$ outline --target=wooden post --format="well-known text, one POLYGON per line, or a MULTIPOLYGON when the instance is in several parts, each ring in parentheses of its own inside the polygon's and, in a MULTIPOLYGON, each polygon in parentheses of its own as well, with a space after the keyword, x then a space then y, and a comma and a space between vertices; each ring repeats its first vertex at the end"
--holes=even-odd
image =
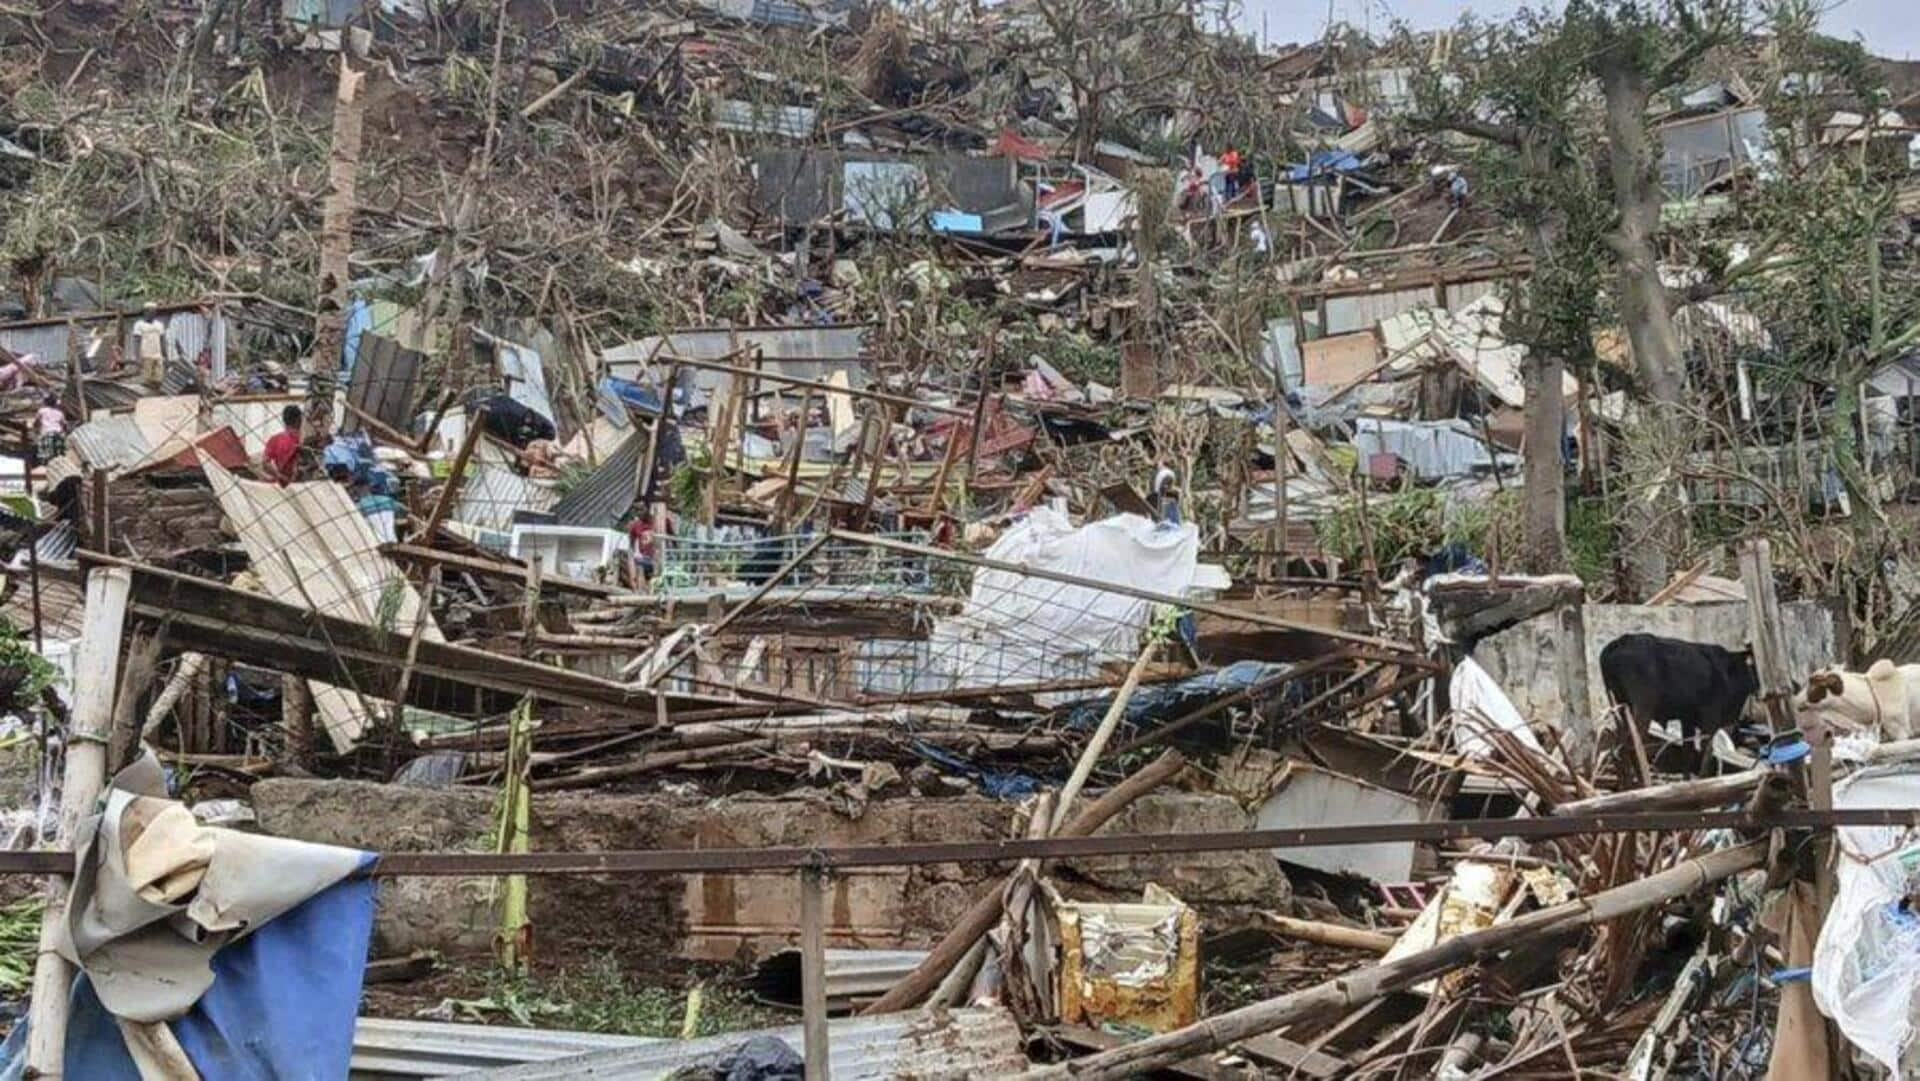
POLYGON ((662 386, 660 412, 649 432, 646 451, 641 460, 638 489, 642 503, 651 503, 655 497, 655 475, 664 427, 672 421, 674 391, 679 369, 678 361, 670 361, 666 369, 662 386))
POLYGON ((827 1017, 824 929, 827 874, 824 867, 809 866, 800 873, 802 941, 802 991, 805 1074, 807 1081, 826 1081, 830 1076, 830 1047, 827 1017))
POLYGON ((1287 560, 1286 556, 1289 508, 1286 484, 1288 477, 1290 457, 1286 439, 1289 415, 1280 368, 1276 363, 1274 374, 1274 388, 1272 426, 1274 445, 1274 521, 1270 536, 1269 545, 1278 576, 1284 577, 1287 572, 1287 560))
POLYGON ((799 471, 804 454, 808 425, 814 393, 809 387, 803 394, 795 434, 795 442, 790 452, 785 471, 785 484, 780 494, 775 515, 777 528, 784 529, 788 523, 792 508, 799 471))
POLYGON ((328 172, 320 240, 317 314, 313 349, 304 366, 308 379, 307 413, 314 430, 323 430, 331 423, 335 372, 340 364, 348 316, 352 225, 357 206, 357 174, 360 163, 363 128, 363 108, 360 91, 366 74, 355 70, 342 53, 333 113, 328 172))
POLYGON ((483 431, 487 410, 483 405, 475 410, 469 418, 469 426, 453 461, 447 481, 439 493, 428 519, 416 538, 421 543, 431 547, 436 530, 449 514, 463 481, 465 469, 483 431))
POLYGON ((1776 735, 1792 731, 1796 728, 1790 707, 1792 681, 1786 667, 1785 644, 1770 557, 1770 543, 1763 537, 1741 545, 1739 551, 1741 577, 1748 604, 1749 640, 1761 695, 1773 731, 1776 735))
MULTIPOLYGON (((106 782, 108 728, 114 709, 117 668, 131 585, 131 571, 120 566, 95 569, 88 574, 82 634, 75 669, 89 676, 76 680, 55 848, 71 849, 80 820, 91 812, 106 782)), ((34 975, 27 1047, 26 1077, 60 1078, 63 1074, 69 1002, 74 972, 72 966, 55 951, 60 915, 64 910, 69 887, 65 879, 50 880, 34 975)))

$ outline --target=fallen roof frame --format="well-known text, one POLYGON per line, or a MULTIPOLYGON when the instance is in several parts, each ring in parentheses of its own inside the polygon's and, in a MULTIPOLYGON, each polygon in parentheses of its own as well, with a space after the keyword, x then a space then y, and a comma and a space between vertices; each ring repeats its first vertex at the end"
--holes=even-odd
POLYGON ((385 698, 410 666, 406 704, 445 711, 451 702, 473 703, 480 712, 501 712, 526 697, 555 704, 603 709, 628 716, 655 717, 663 697, 667 712, 710 707, 733 700, 674 693, 663 694, 517 657, 448 643, 422 640, 409 663, 404 638, 355 621, 325 615, 220 583, 83 550, 76 555, 84 565, 125 567, 133 573, 129 618, 163 631, 169 651, 198 652, 271 668, 385 698))

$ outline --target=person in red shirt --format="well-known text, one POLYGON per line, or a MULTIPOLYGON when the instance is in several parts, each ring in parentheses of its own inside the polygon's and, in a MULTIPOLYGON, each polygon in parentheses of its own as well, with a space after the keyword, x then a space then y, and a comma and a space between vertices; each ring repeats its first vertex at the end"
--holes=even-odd
POLYGON ((1231 201, 1239 194, 1241 183, 1242 155, 1235 145, 1229 144, 1219 159, 1225 178, 1224 183, 1226 200, 1231 201))
POLYGON ((284 429, 270 438, 266 443, 263 456, 267 472, 271 478, 283 486, 294 480, 301 443, 301 431, 303 420, 303 413, 299 405, 289 404, 283 409, 282 416, 284 429))

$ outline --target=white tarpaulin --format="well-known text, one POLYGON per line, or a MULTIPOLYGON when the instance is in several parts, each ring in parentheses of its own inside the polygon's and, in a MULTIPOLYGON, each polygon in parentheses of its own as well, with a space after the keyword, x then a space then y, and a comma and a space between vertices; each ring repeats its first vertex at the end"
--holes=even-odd
MULTIPOLYGON (((1901 1077, 1903 1058, 1912 1059, 1914 993, 1920 988, 1920 918, 1900 908, 1920 870, 1920 831, 1902 826, 1837 828, 1836 895, 1816 942, 1811 980, 1815 1002, 1855 1047, 1901 1077)), ((1920 768, 1896 766, 1857 773, 1836 786, 1833 801, 1836 808, 1920 809, 1920 768)))
MULTIPOLYGON (((992 687, 1092 678, 1105 663, 1132 661, 1149 618, 1149 603, 1125 594, 1007 571, 982 569, 975 572, 968 602, 960 615, 937 621, 929 639, 932 674, 945 687, 992 687)), ((1123 514, 1075 528, 1063 514, 1041 506, 1008 530, 984 555, 990 559, 1175 596, 1184 596, 1194 580, 1199 544, 1194 525, 1158 525, 1139 515, 1123 514)))
POLYGON ((1484 733, 1490 730, 1504 731, 1532 751, 1539 752, 1543 750, 1531 728, 1499 684, 1474 660, 1467 658, 1455 665, 1449 676, 1449 692, 1455 745, 1462 754, 1480 758, 1492 757, 1493 749, 1484 733))
MULTIPOLYGON (((283 485, 241 480, 203 455, 202 464, 224 513, 234 528, 266 593, 276 600, 388 631, 400 650, 411 637, 416 618, 429 621, 421 633, 423 641, 443 641, 417 593, 398 566, 380 550, 381 540, 342 487, 327 480, 283 485)), ((391 688, 360 688, 361 693, 310 681, 316 713, 338 752, 350 750, 364 732, 368 719, 364 701, 390 693, 391 688)))

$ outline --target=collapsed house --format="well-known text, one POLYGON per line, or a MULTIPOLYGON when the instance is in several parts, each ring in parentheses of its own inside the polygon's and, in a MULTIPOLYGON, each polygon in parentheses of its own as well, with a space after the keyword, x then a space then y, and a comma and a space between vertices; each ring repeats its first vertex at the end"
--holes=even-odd
MULTIPOLYGON (((1 1060, 70 1076, 214 1075, 237 1045, 261 1075, 566 1077, 698 1071, 811 1076, 1834 1076, 1844 1058, 1899 1072, 1914 1054, 1906 897, 1919 798, 1908 783, 1913 626, 1854 628, 1845 599, 1799 588, 1764 539, 1723 545, 1646 596, 1617 591, 1609 565, 1556 576, 1515 575, 1508 505, 1525 482, 1533 350, 1520 326, 1531 274, 1455 145, 1403 133, 1420 57, 1323 44, 1228 59, 1275 113, 1260 153, 1209 144, 1197 74, 1144 105, 1156 138, 1132 147, 1078 122, 1097 103, 1060 59, 1049 12, 1003 4, 956 26, 852 5, 729 1, 590 13, 548 36, 502 15, 490 73, 475 25, 423 4, 284 3, 258 46, 321 86, 328 178, 317 310, 225 288, 147 303, 67 270, 0 330, 0 438, 16 484, 0 509, 11 694, 0 748, 34 748, 36 805, 10 812, 0 870, 53 880, 1 1060), (477 211, 490 161, 431 230, 400 201, 353 194, 414 151, 405 118, 482 99, 528 176, 543 170, 526 130, 691 140, 681 178, 630 164, 538 193, 544 219, 590 204, 604 247, 574 261, 576 237, 513 236, 477 211), (666 1039, 552 1024, 511 997, 585 952, 686 997, 666 1039), (1662 666, 1712 658, 1714 680, 1619 669, 1608 647, 1650 634, 1662 666), (708 986, 749 995, 767 1023, 712 1033, 699 1005, 708 986), (1614 692, 1624 677, 1673 693, 1652 716, 1614 692), (508 40, 526 69, 515 91, 498 71, 508 40)), ((1715 426, 1673 467, 1696 508, 1807 507, 1820 551, 1854 540, 1834 523, 1865 492, 1899 512, 1920 461, 1912 356, 1876 362, 1859 407, 1867 486, 1796 425, 1806 400, 1766 367, 1779 333, 1734 296, 1690 300, 1677 319, 1715 426)), ((1710 85, 1664 109, 1658 173, 1670 215, 1706 219, 1773 167, 1755 94, 1710 85)), ((1596 498, 1623 477, 1636 406, 1617 334, 1557 385, 1567 483, 1596 498)), ((1902 111, 1835 109, 1820 142, 1888 162, 1912 130, 1902 111)), ((1110 35, 1130 59, 1178 49, 1137 26, 1110 35)), ((163 4, 182 41, 202 24, 163 4)))

